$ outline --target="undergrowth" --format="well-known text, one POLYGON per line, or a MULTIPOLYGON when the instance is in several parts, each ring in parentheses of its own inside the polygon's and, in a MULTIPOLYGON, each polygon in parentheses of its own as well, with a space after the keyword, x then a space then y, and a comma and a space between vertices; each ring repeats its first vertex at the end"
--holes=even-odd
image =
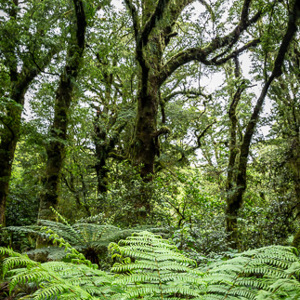
POLYGON ((246 299, 300 299, 300 285, 298 280, 300 273, 300 262, 295 249, 290 247, 276 246, 266 247, 244 252, 236 255, 231 259, 218 261, 205 267, 198 267, 194 261, 188 258, 167 240, 149 232, 139 232, 118 243, 110 243, 109 250, 115 263, 110 272, 106 272, 99 270, 97 265, 93 264, 69 244, 57 235, 49 232, 57 243, 64 248, 70 259, 70 262, 63 262, 55 261, 43 263, 36 262, 24 255, 7 248, 0 248, 3 264, 3 272, 5 280, 9 281, 9 291, 14 294, 14 299, 112 299, 200 299, 225 299, 229 300, 246 299))

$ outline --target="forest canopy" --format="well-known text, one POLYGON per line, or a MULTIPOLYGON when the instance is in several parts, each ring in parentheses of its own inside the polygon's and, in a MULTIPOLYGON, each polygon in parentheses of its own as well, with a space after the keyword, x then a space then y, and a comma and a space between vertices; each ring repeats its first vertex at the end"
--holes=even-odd
MULTIPOLYGON (((300 0, 119 0, 0 0, 0 239, 2 245, 13 249, 1 248, 0 253, 17 259, 22 266, 40 272, 35 260, 44 262, 48 273, 55 272, 56 265, 46 265, 53 260, 69 261, 56 246, 61 245, 74 255, 73 259, 86 266, 79 272, 87 272, 84 268, 98 269, 93 275, 111 283, 111 275, 99 272, 110 268, 113 263, 127 263, 126 255, 131 257, 134 271, 136 259, 143 259, 141 265, 146 266, 149 259, 127 251, 118 241, 132 235, 155 244, 159 234, 170 241, 159 245, 177 261, 188 265, 169 281, 180 282, 179 273, 186 271, 190 295, 184 288, 167 293, 169 283, 163 282, 165 291, 125 291, 127 299, 161 299, 173 297, 188 299, 220 299, 216 298, 202 298, 199 285, 192 288, 194 263, 210 263, 230 258, 236 253, 244 253, 224 267, 247 260, 247 250, 252 249, 255 257, 266 255, 266 265, 261 278, 270 275, 272 250, 298 264, 294 248, 260 248, 273 245, 300 247, 300 57, 299 32, 300 0), (31 261, 16 252, 27 252, 31 261), (112 253, 109 259, 107 248, 110 243, 112 253)), ((254 296, 263 297, 265 291, 283 292, 280 287, 268 288, 287 271, 291 279, 297 273, 290 264, 278 265, 281 269, 270 285, 243 284, 238 286, 239 299, 255 299, 240 291, 247 288, 253 289, 254 296)), ((49 295, 65 291, 65 278, 54 282, 49 274, 55 287, 49 295)), ((124 267, 113 266, 116 272, 134 274, 124 267)), ((4 274, 18 264, 5 263, 4 274)), ((138 277, 136 283, 157 281, 138 277)), ((216 294, 229 299, 232 287, 225 294, 216 294)), ((116 291, 109 291, 105 295, 113 298, 116 291)), ((247 276, 258 276, 253 268, 247 276)), ((233 276, 246 276, 231 271, 233 276)), ((91 293, 88 289, 77 293, 91 293)), ((36 299, 43 299, 44 291, 36 299)), ((128 243, 134 245, 133 236, 128 243)), ((203 264, 202 274, 207 274, 203 264)))

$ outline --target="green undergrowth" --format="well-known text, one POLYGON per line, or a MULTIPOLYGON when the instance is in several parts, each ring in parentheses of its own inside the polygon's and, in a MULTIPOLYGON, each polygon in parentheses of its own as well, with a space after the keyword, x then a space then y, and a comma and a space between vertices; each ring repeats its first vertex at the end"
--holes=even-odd
POLYGON ((109 245, 109 252, 115 263, 109 272, 99 270, 98 266, 92 263, 81 253, 57 235, 52 233, 52 237, 58 245, 64 248, 70 262, 54 261, 41 263, 31 260, 27 255, 21 254, 7 248, 0 248, 2 258, 3 280, 9 282, 9 291, 15 299, 120 299, 204 299, 226 299, 230 300, 243 299, 300 299, 300 285, 298 280, 300 273, 300 262, 295 249, 290 247, 273 246, 256 249, 237 254, 231 259, 218 261, 203 267, 198 267, 194 261, 183 254, 170 242, 158 235, 145 231, 136 233, 124 240, 109 245))

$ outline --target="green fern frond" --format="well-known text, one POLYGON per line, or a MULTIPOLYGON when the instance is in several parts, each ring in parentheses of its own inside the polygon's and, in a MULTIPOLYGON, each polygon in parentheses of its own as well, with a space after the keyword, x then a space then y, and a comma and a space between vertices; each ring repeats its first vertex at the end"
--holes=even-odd
POLYGON ((39 300, 50 299, 54 297, 58 297, 60 295, 65 293, 71 287, 69 287, 64 283, 65 284, 61 284, 57 282, 53 282, 52 284, 46 285, 48 286, 42 289, 39 289, 33 294, 33 298, 31 299, 39 300))
POLYGON ((126 291, 129 299, 133 299, 136 297, 154 298, 158 297, 160 299, 174 297, 175 293, 190 297, 198 296, 197 291, 192 287, 185 284, 179 284, 179 277, 181 273, 187 273, 192 270, 191 266, 195 265, 194 261, 186 257, 173 245, 168 241, 163 239, 159 236, 149 232, 138 232, 125 240, 121 240, 118 244, 112 243, 109 247, 113 257, 121 261, 115 264, 112 269, 113 272, 122 273, 126 275, 120 275, 116 282, 127 287, 126 291), (131 258, 129 261, 127 257, 131 258))
POLYGON ((30 259, 29 259, 27 255, 22 255, 16 252, 9 248, 6 248, 0 247, 0 256, 4 257, 9 256, 3 260, 3 267, 2 265, 3 271, 3 276, 5 276, 8 271, 17 267, 22 267, 33 266, 38 264, 30 259))
POLYGON ((26 299, 44 299, 95 299, 93 298, 102 299, 102 297, 108 297, 114 292, 109 288, 112 285, 113 277, 105 272, 97 269, 91 268, 91 266, 83 264, 75 264, 63 262, 58 262, 54 261, 41 264, 31 260, 25 255, 19 254, 9 249, 4 249, 0 248, 0 253, 14 255, 11 257, 5 258, 3 262, 4 266, 11 276, 9 285, 10 291, 34 283, 37 288, 35 292, 26 296, 26 299))
POLYGON ((106 272, 93 268, 88 264, 78 264, 82 259, 76 251, 71 249, 77 263, 58 262, 54 261, 41 264, 32 261, 26 256, 17 253, 9 249, 0 248, 0 254, 8 257, 4 259, 4 267, 11 277, 10 282, 10 289, 19 288, 33 283, 36 287, 36 291, 26 296, 26 299, 91 299, 128 300, 141 299, 148 300, 163 299, 226 300, 255 300, 280 299, 293 300, 300 299, 300 284, 297 279, 300 271, 300 262, 293 248, 274 246, 257 249, 238 254, 233 258, 226 261, 219 261, 204 268, 197 269, 194 262, 186 257, 173 245, 168 241, 152 233, 146 232, 139 232, 118 244, 112 243, 109 248, 117 262, 111 270, 119 274, 114 277, 106 272))
POLYGON ((168 299, 172 298, 179 299, 230 299, 234 300, 249 299, 257 299, 261 290, 271 295, 278 297, 291 292, 298 296, 300 290, 299 283, 290 277, 300 271, 299 260, 293 248, 274 246, 257 249, 238 254, 234 258, 212 264, 207 268, 193 270, 191 261, 187 259, 172 245, 160 237, 148 232, 142 232, 136 234, 124 241, 120 241, 119 244, 111 244, 110 249, 114 258, 120 261, 113 266, 112 271, 122 274, 115 281, 120 284, 126 286, 127 299, 135 299, 141 297, 145 299, 168 299))

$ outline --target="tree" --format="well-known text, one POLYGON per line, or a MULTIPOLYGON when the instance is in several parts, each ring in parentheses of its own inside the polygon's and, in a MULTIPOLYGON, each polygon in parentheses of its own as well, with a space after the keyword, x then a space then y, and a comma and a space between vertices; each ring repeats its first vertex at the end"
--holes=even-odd
POLYGON ((1 36, 9 36, 9 39, 1 39, 0 49, 1 61, 1 101, 2 111, 1 115, 0 142, 0 224, 5 224, 5 209, 9 186, 9 183, 16 146, 20 135, 21 117, 24 105, 25 95, 34 79, 44 70, 58 50, 56 41, 60 37, 52 32, 53 28, 57 20, 57 14, 60 10, 60 6, 55 1, 32 1, 21 5, 18 0, 8 1, 0 1, 5 14, 2 18, 0 28, 1 32, 1 36))
POLYGON ((51 219, 55 217, 50 208, 56 206, 58 201, 58 191, 66 141, 67 137, 67 133, 69 113, 69 109, 71 104, 75 82, 82 63, 83 52, 85 47, 85 34, 87 23, 83 1, 79 0, 73 0, 74 7, 69 26, 70 34, 70 39, 68 42, 68 46, 65 66, 60 77, 59 83, 56 94, 54 113, 54 119, 50 129, 50 143, 46 146, 47 158, 46 174, 44 180, 44 190, 40 200, 39 219, 51 219))
POLYGON ((126 13, 122 12, 117 13, 110 8, 105 11, 105 22, 101 19, 95 19, 93 23, 93 32, 89 34, 87 53, 85 59, 85 65, 82 71, 79 83, 86 93, 81 96, 79 101, 89 106, 90 117, 89 121, 92 127, 89 136, 91 144, 90 148, 94 161, 94 170, 96 171, 97 185, 97 201, 98 210, 104 212, 106 206, 104 202, 107 192, 110 188, 109 179, 109 175, 112 164, 129 158, 127 155, 132 132, 132 125, 135 114, 135 103, 131 92, 135 85, 135 67, 132 63, 132 45, 131 36, 128 30, 128 17, 126 13))
POLYGON ((260 95, 257 100, 251 116, 249 120, 241 141, 240 145, 237 145, 236 137, 237 133, 236 105, 237 105, 244 88, 242 85, 238 88, 232 100, 229 111, 229 115, 231 123, 230 148, 230 154, 228 167, 227 186, 227 191, 226 226, 226 231, 230 234, 229 239, 233 247, 238 247, 237 226, 237 220, 238 212, 243 202, 243 195, 246 189, 247 179, 246 175, 249 152, 252 139, 255 129, 259 119, 259 116, 263 106, 264 100, 273 81, 282 75, 282 68, 287 51, 288 52, 289 46, 295 35, 297 30, 297 21, 300 16, 300 5, 299 1, 293 1, 288 13, 288 23, 280 44, 272 70, 271 74, 266 79, 260 95))
MULTIPOLYGON (((270 97, 273 101, 273 111, 276 112, 275 116, 270 118, 271 125, 270 136, 270 143, 274 145, 276 151, 272 157, 273 161, 271 174, 277 191, 280 195, 285 194, 286 204, 289 208, 289 218, 283 223, 294 222, 290 220, 296 219, 299 213, 300 193, 300 137, 299 133, 300 129, 300 117, 299 96, 300 85, 299 66, 299 52, 297 43, 295 38, 291 43, 291 48, 287 56, 288 62, 284 69, 282 77, 278 79, 276 83, 270 88, 270 97)), ((299 248, 299 231, 294 238, 293 245, 299 248)))
MULTIPOLYGON (((260 9, 250 18, 250 11, 251 0, 245 0, 242 5, 240 18, 237 26, 229 33, 222 36, 218 35, 208 40, 203 40, 200 46, 193 47, 174 53, 168 53, 168 47, 172 38, 177 35, 175 31, 177 21, 183 11, 186 7, 194 2, 193 0, 178 1, 160 0, 156 2, 149 0, 140 2, 136 5, 130 0, 125 0, 126 4, 132 18, 133 28, 136 43, 135 45, 136 59, 139 67, 137 101, 138 106, 135 133, 132 148, 132 155, 136 165, 142 165, 141 170, 141 175, 145 181, 149 181, 154 171, 154 165, 155 157, 159 151, 158 137, 169 132, 165 128, 157 129, 157 118, 159 103, 160 88, 164 83, 178 68, 192 61, 198 61, 206 65, 219 65, 225 62, 232 56, 231 49, 237 43, 244 32, 260 18, 262 14, 260 9), (169 58, 165 63, 165 57, 169 58)), ((235 51, 234 55, 240 53, 257 44, 259 40, 257 39, 246 43, 235 51)), ((145 198, 143 204, 148 212, 150 212, 150 206, 145 198)), ((212 10, 205 2, 201 2, 205 4, 210 11, 212 10)))

